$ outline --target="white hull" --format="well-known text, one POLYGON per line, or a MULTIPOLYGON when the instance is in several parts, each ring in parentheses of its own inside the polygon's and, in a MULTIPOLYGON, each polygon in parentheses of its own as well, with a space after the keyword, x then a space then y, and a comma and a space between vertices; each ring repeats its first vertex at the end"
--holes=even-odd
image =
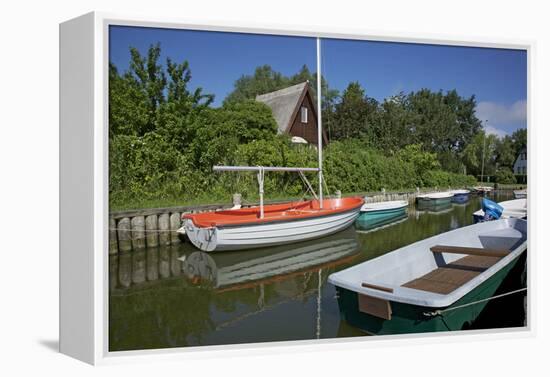
POLYGON ((260 224, 204 228, 195 226, 191 219, 187 219, 184 224, 185 232, 191 242, 198 248, 204 251, 238 250, 271 246, 314 239, 332 234, 344 229, 353 224, 359 213, 360 207, 350 211, 313 218, 260 224))
POLYGON ((417 195, 417 199, 424 200, 444 199, 453 197, 455 195, 451 192, 438 192, 436 193, 432 193, 417 195))
MULTIPOLYGON (((501 217, 502 219, 511 218, 523 218, 527 217, 527 199, 517 199, 513 200, 505 201, 497 203, 503 207, 503 211, 501 217)), ((473 213, 474 217, 483 218, 485 214, 483 208, 473 213)))
POLYGON ((516 199, 526 199, 527 197, 527 190, 517 190, 513 192, 515 200, 516 199))
POLYGON ((397 200, 399 201, 389 201, 373 203, 368 203, 364 204, 361 208, 361 212, 372 212, 404 208, 408 207, 408 201, 397 200))
POLYGON ((527 249, 527 221, 518 219, 504 219, 467 226, 435 236, 412 244, 330 275, 328 281, 334 285, 362 294, 386 300, 427 307, 446 307, 455 302, 481 284, 516 258, 527 249), (440 267, 453 262, 465 256, 461 254, 442 253, 438 258, 429 249, 436 245, 441 245, 509 250, 508 254, 486 270, 455 290, 447 294, 440 294, 406 287, 402 285, 440 267), (365 287, 363 283, 394 290, 391 292, 365 287))

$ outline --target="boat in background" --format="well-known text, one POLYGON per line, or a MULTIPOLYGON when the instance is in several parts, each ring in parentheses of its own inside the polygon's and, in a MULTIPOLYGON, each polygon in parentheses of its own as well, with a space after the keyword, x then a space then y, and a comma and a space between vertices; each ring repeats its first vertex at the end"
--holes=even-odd
POLYGON ((449 191, 453 194, 453 196, 450 202, 458 204, 463 204, 468 202, 470 197, 470 190, 462 189, 458 189, 460 190, 453 190, 449 191))
POLYGON ((360 230, 371 230, 382 226, 387 225, 407 217, 408 201, 400 200, 398 201, 389 201, 373 203, 366 203, 361 207, 360 214, 355 223, 356 227, 360 230))
POLYGON ((437 192, 433 193, 421 194, 416 197, 417 207, 420 210, 443 210, 449 208, 451 205, 451 200, 454 195, 450 192, 437 192))
POLYGON ((255 207, 204 213, 186 214, 182 216, 184 222, 183 229, 190 241, 199 249, 208 252, 215 251, 249 249, 303 241, 326 236, 342 230, 353 224, 359 214, 364 201, 359 197, 336 199, 324 199, 321 208, 319 200, 311 200, 291 203, 267 205, 260 207, 255 207))
POLYGON ((514 190, 513 192, 515 200, 516 199, 526 199, 527 197, 527 190, 525 189, 521 190, 514 190))
POLYGON ((412 244, 330 275, 329 282, 336 286, 338 302, 341 316, 348 324, 372 334, 399 334, 457 330, 465 328, 475 320, 521 258, 525 255, 527 247, 527 221, 510 218, 476 224, 453 230, 412 244))
MULTIPOLYGON (((515 200, 502 201, 497 204, 502 208, 498 217, 506 219, 509 218, 514 218, 527 219, 527 199, 513 199, 515 200)), ((474 223, 485 221, 485 211, 483 208, 473 213, 474 223)), ((490 206, 493 202, 488 200, 484 198, 482 202, 482 206, 485 207, 490 206)))
POLYGON ((479 195, 486 195, 492 192, 493 191, 493 187, 489 186, 477 186, 472 189, 479 195))

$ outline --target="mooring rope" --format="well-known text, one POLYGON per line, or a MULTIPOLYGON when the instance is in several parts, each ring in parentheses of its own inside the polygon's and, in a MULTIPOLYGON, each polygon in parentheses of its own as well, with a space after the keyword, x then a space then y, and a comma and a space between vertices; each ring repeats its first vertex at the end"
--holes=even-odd
POLYGON ((426 316, 430 317, 442 315, 443 313, 474 305, 495 299, 504 297, 510 295, 525 291, 528 289, 526 288, 523 288, 504 293, 499 295, 493 296, 488 298, 457 306, 442 310, 436 310, 432 312, 428 312, 422 313, 426 316))

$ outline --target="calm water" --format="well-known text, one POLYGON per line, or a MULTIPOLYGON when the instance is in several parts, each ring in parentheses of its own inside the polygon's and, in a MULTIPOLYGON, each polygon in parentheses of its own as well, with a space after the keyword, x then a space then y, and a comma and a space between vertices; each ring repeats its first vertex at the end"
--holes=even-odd
MULTIPOLYGON (((353 227, 332 236, 308 242, 274 248, 209 254, 200 252, 188 243, 171 247, 157 248, 117 255, 110 258, 110 351, 125 350, 309 339, 360 336, 365 334, 341 321, 334 287, 326 281, 332 273, 425 238, 472 223, 472 212, 480 208, 480 199, 474 195, 468 204, 455 206, 437 213, 416 211, 410 207, 408 216, 397 223, 374 231, 359 232, 353 227)), ((492 301, 472 328, 516 327, 524 325, 523 295, 519 294, 492 301)), ((491 197, 497 201, 513 199, 509 193, 491 197)), ((518 287, 505 287, 509 290, 518 287)))

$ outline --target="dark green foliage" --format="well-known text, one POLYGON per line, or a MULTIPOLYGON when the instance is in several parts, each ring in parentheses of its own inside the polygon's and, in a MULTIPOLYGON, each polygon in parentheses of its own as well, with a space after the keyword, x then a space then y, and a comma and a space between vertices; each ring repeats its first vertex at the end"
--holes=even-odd
POLYGON ((503 184, 515 184, 516 182, 516 178, 511 169, 506 167, 501 167, 496 171, 495 175, 495 179, 496 183, 503 184))
MULTIPOLYGON (((213 173, 212 165, 317 166, 317 152, 313 147, 291 144, 289 135, 277 135, 277 126, 269 107, 254 100, 255 96, 308 80, 316 97, 316 75, 305 66, 295 75, 287 77, 266 66, 258 67, 253 76, 243 76, 235 82, 235 88, 220 108, 212 108, 213 95, 203 93, 202 87, 190 91, 191 70, 187 61, 177 63, 169 59, 163 64, 159 63, 160 45, 153 45, 144 57, 135 49, 131 48, 129 72, 119 73, 112 64, 109 68, 109 125, 110 201, 111 209, 222 201, 228 202, 233 192, 242 192, 245 201, 257 201, 257 181, 254 173, 213 173)), ((409 190, 418 187, 461 187, 475 184, 475 177, 463 175, 465 165, 469 174, 478 174, 480 158, 481 125, 473 113, 475 98, 463 99, 454 91, 434 93, 428 90, 407 94, 401 93, 380 103, 367 95, 358 82, 351 83, 341 96, 322 79, 322 112, 324 126, 331 141, 324 151, 324 167, 326 182, 330 192, 340 190, 345 193, 371 192, 381 190, 409 190)), ((296 173, 268 173, 265 178, 265 189, 268 197, 302 197, 307 189, 296 173)), ((512 154, 526 142, 525 134, 519 132, 500 142, 488 138, 487 171, 494 171, 497 163, 502 167, 510 164, 512 154)), ((317 175, 311 174, 308 178, 317 190, 317 175)))

